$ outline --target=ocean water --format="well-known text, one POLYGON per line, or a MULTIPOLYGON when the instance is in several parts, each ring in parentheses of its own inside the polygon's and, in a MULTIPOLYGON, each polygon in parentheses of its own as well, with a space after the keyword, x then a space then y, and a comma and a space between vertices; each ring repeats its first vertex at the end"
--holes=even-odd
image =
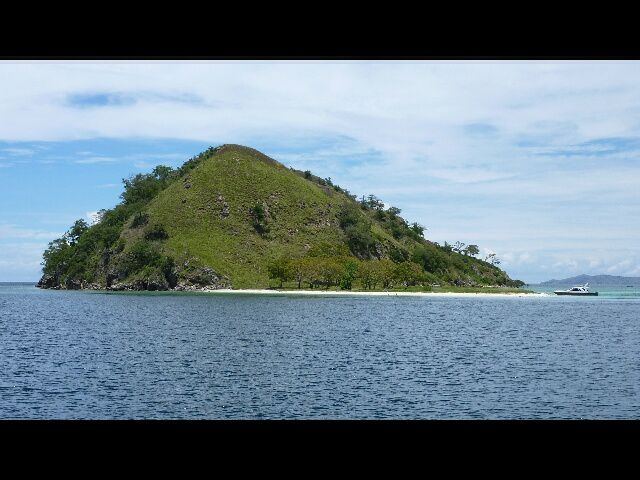
POLYGON ((0 418, 161 419, 552 419, 640 418, 640 290, 630 290, 587 298, 542 296, 530 297, 324 297, 43 291, 25 284, 0 284, 0 418))

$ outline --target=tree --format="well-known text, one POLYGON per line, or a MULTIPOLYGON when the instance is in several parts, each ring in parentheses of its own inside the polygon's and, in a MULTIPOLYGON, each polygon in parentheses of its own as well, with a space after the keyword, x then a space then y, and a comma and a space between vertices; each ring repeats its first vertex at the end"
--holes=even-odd
POLYGON ((414 250, 411 259, 414 262, 422 266, 427 271, 432 273, 443 272, 447 267, 448 261, 445 254, 434 248, 427 248, 423 246, 417 246, 414 250))
POLYGON ((337 285, 340 283, 344 270, 343 266, 338 262, 332 258, 324 257, 303 257, 292 262, 291 268, 292 276, 298 283, 299 287, 302 281, 308 282, 311 289, 319 285, 323 285, 327 288, 332 285, 337 285))
POLYGON ((160 165, 154 168, 151 174, 138 174, 127 179, 122 179, 125 189, 121 196, 125 204, 133 204, 139 202, 148 202, 169 184, 177 175, 172 168, 160 165))
POLYGON ((485 257, 484 261, 489 263, 493 265, 498 265, 502 262, 496 257, 496 253, 490 253, 485 257))
POLYGON ((322 275, 319 257, 307 257, 303 263, 304 273, 304 280, 308 283, 310 288, 313 288, 318 285, 322 284, 322 275))
POLYGON ((90 225, 92 226, 100 223, 103 219, 107 211, 106 209, 102 209, 90 215, 90 225))
POLYGON ((419 236, 422 237, 424 233, 425 227, 421 225, 416 222, 414 222, 410 227, 413 232, 419 236))
POLYGON ((429 272, 434 273, 441 273, 445 272, 448 266, 448 259, 446 255, 439 251, 431 248, 423 264, 424 269, 429 272))
POLYGON ((423 269, 415 263, 411 262, 403 262, 396 265, 393 271, 393 277, 398 283, 403 284, 405 288, 411 285, 414 285, 423 279, 423 269))
POLYGON ((162 165, 158 165, 152 170, 152 174, 159 182, 164 183, 177 175, 173 168, 166 166, 162 165))
POLYGON ((288 266, 291 279, 297 282, 298 289, 300 289, 302 281, 306 280, 309 270, 309 258, 299 258, 293 259, 288 262, 288 266))
POLYGON ((318 258, 317 260, 319 264, 318 267, 319 280, 327 289, 333 285, 337 285, 340 283, 344 270, 343 266, 335 260, 328 258, 318 258))
POLYGON ((387 213, 391 215, 392 216, 397 216, 401 213, 401 209, 392 206, 387 209, 387 213))
POLYGON ((89 229, 89 225, 87 223, 84 219, 76 220, 72 227, 67 231, 65 235, 70 245, 73 246, 77 243, 81 236, 89 229))
POLYGON ((364 199, 364 195, 362 201, 365 206, 369 209, 373 209, 379 211, 383 210, 384 206, 384 204, 379 198, 374 195, 371 194, 367 196, 366 200, 364 199))
POLYGON ((374 238, 371 234, 371 230, 370 224, 364 222, 349 226, 343 230, 347 238, 347 242, 352 253, 361 258, 365 258, 369 257, 369 253, 375 242, 374 238))
POLYGON ((408 258, 408 252, 402 249, 392 245, 389 251, 389 256, 391 260, 395 263, 400 263, 407 260, 408 258))
POLYGON ((285 256, 281 256, 268 264, 267 268, 268 274, 270 279, 275 279, 280 281, 279 289, 283 287, 283 282, 285 282, 293 279, 294 275, 293 269, 291 268, 289 259, 285 256))
POLYGON ((306 179, 310 179, 311 175, 312 177, 311 171, 307 170, 305 171, 304 172, 304 178, 306 179))
POLYGON ((479 254, 479 249, 477 245, 475 245, 471 244, 473 245, 468 245, 463 251, 464 254, 467 255, 474 256, 478 254, 479 254))
POLYGON ((337 215, 339 225, 344 232, 350 249, 353 254, 361 258, 365 258, 369 256, 370 248, 376 243, 371 233, 371 221, 359 211, 356 205, 349 203, 344 203, 337 215))
POLYGON ((384 289, 388 289, 392 284, 394 279, 394 274, 395 264, 391 260, 385 259, 379 260, 380 274, 380 280, 382 283, 384 289))
POLYGON ((258 234, 263 235, 270 231, 267 221, 267 212, 263 204, 258 201, 254 206, 250 208, 250 215, 253 221, 253 225, 258 234))
POLYGON ((55 239, 48 244, 48 247, 43 254, 43 272, 49 275, 58 276, 66 270, 69 258, 73 251, 73 249, 69 244, 64 236, 61 238, 55 239))
MULTIPOLYGON (((376 212, 381 214, 376 216, 377 220, 384 221, 383 227, 390 232, 394 238, 399 239, 405 236, 410 236, 417 237, 416 233, 410 229, 408 223, 403 218, 399 216, 401 210, 395 207, 390 207, 384 214, 380 209, 376 212)), ((418 229, 422 226, 415 224, 418 229)))
POLYGON ((381 262, 376 260, 366 261, 360 263, 358 270, 358 276, 362 285, 366 289, 370 289, 374 288, 381 281, 382 273, 381 262))
POLYGON ((358 262, 354 260, 350 259, 345 262, 343 267, 344 269, 341 281, 340 282, 340 288, 344 290, 351 290, 353 282, 357 276, 359 268, 358 262))
POLYGON ((402 238, 402 237, 405 232, 402 224, 392 220, 389 224, 388 228, 391 232, 392 236, 396 239, 398 239, 402 238))
POLYGON ((453 251, 461 254, 466 244, 462 242, 458 241, 456 241, 456 242, 452 248, 453 251))

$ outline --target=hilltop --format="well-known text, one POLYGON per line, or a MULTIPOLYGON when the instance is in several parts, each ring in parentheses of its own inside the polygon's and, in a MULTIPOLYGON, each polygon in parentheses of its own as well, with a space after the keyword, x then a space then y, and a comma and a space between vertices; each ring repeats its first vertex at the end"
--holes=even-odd
POLYGON ((510 279, 493 258, 486 262, 475 257, 479 249, 474 245, 440 245, 423 238, 424 227, 416 223, 409 224, 395 207, 386 207, 374 194, 360 199, 326 179, 288 167, 254 149, 237 145, 223 145, 208 150, 190 159, 178 170, 159 165, 149 174, 140 174, 125 180, 121 203, 112 209, 100 211, 100 220, 92 227, 79 219, 63 237, 52 242, 44 253, 43 276, 38 285, 43 288, 132 290, 181 290, 231 288, 239 289, 284 286, 294 288, 309 287, 374 288, 418 285, 497 286, 520 287, 524 282, 510 279))
POLYGON ((640 277, 630 277, 607 275, 583 275, 585 274, 559 280, 554 279, 539 283, 540 286, 570 286, 588 283, 592 286, 623 286, 632 285, 636 286, 640 285, 640 277))

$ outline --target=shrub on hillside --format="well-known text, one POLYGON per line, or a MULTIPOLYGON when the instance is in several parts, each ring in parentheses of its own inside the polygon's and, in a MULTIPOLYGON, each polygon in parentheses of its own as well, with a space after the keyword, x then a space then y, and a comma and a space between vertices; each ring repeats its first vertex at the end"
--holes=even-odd
POLYGON ((252 219, 254 229, 255 229, 258 234, 263 235, 269 233, 270 229, 268 225, 268 215, 266 209, 262 203, 258 202, 254 206, 250 208, 250 215, 252 219))
POLYGON ((141 212, 137 212, 134 216, 131 224, 131 228, 138 228, 138 227, 146 225, 148 222, 149 216, 147 213, 141 212))
POLYGON ((169 236, 165 229, 163 225, 156 225, 150 226, 144 230, 144 236, 145 240, 155 241, 156 240, 165 240, 169 238, 169 236))
POLYGON ((356 204, 352 203, 348 203, 343 205, 337 215, 340 226, 344 233, 351 252, 356 256, 360 258, 369 258, 371 255, 371 249, 375 244, 375 240, 371 233, 371 221, 362 214, 356 204))

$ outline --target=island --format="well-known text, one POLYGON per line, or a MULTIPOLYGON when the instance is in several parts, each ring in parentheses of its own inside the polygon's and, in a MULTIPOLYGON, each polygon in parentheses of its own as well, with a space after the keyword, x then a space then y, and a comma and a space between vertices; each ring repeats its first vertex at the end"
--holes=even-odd
POLYGON ((583 285, 587 283, 594 287, 598 287, 602 286, 609 287, 634 287, 640 285, 640 277, 632 277, 609 275, 602 274, 598 275, 589 275, 584 274, 563 279, 552 279, 538 284, 535 286, 566 286, 583 285))
POLYGON ((187 161, 177 169, 160 165, 148 174, 139 174, 123 180, 124 188, 120 203, 111 209, 101 210, 94 224, 78 219, 62 237, 51 242, 43 255, 43 274, 38 284, 39 288, 77 290, 82 289, 121 291, 195 291, 269 289, 357 291, 400 291, 520 292, 524 282, 512 279, 500 267, 495 254, 480 260, 478 246, 459 242, 439 244, 424 238, 425 226, 404 220, 397 207, 388 207, 374 195, 357 197, 331 180, 289 167, 252 148, 227 144, 210 148, 187 161))

